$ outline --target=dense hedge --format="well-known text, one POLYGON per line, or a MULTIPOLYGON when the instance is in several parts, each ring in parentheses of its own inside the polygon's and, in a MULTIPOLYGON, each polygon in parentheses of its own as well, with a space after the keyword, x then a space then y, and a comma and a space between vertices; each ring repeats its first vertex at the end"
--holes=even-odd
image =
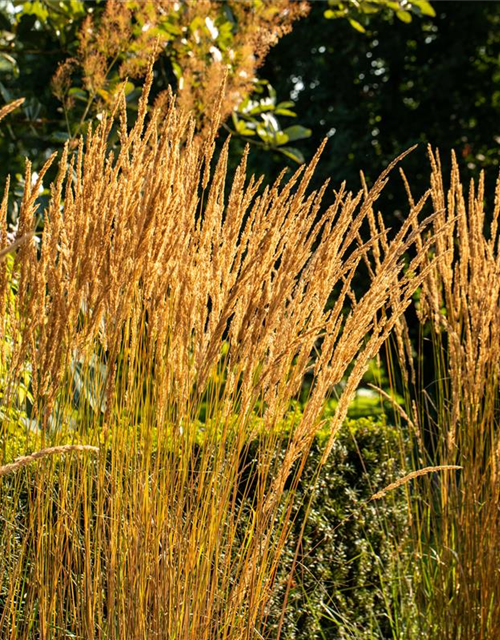
MULTIPOLYGON (((407 510, 404 491, 394 492, 381 501, 369 501, 371 495, 388 484, 401 473, 398 452, 400 448, 396 430, 379 421, 363 418, 348 421, 340 433, 328 462, 319 475, 306 520, 303 539, 298 549, 296 568, 293 574, 281 635, 282 639, 319 640, 386 638, 406 638, 415 635, 415 620, 410 586, 404 567, 409 560, 404 551, 407 510)), ((276 636, 288 579, 307 508, 308 485, 313 480, 322 451, 321 438, 317 439, 311 453, 304 476, 298 491, 299 504, 293 534, 286 552, 284 567, 277 581, 276 597, 268 621, 276 636)))

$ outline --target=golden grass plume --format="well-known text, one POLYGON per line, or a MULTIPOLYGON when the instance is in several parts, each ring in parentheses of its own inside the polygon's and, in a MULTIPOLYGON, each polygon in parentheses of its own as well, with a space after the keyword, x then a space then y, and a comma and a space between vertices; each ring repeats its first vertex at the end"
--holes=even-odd
MULTIPOLYGON (((34 475, 19 471, 1 490, 3 520, 0 530, 3 607, 0 624, 4 638, 26 639, 34 627, 42 640, 50 638, 54 628, 86 638, 179 638, 193 640, 256 638, 265 634, 266 612, 281 554, 289 533, 293 494, 331 391, 347 376, 325 450, 325 459, 363 374, 400 317, 427 271, 415 276, 433 242, 427 240, 412 262, 413 273, 404 273, 404 256, 422 227, 415 208, 394 238, 383 232, 384 255, 373 256, 377 241, 359 243, 359 234, 395 163, 371 187, 354 196, 341 186, 332 205, 322 210, 327 183, 314 192, 308 188, 323 148, 309 164, 267 186, 246 172, 246 153, 229 183, 227 142, 214 163, 215 127, 209 140, 196 139, 193 121, 171 101, 165 115, 147 108, 150 73, 133 127, 127 126, 124 96, 112 118, 106 118, 81 141, 75 154, 65 147, 45 212, 40 245, 30 241, 19 244, 13 266, 0 272, 0 319, 7 345, 0 353, 3 398, 11 412, 24 410, 45 451, 65 445, 64 425, 73 424, 72 441, 102 449, 98 459, 69 455, 57 465, 38 464, 34 475), (375 266, 365 292, 356 296, 351 285, 362 259, 375 266), (292 411, 307 376, 312 379, 303 411, 292 411), (114 127, 118 127, 119 145, 113 149, 108 144, 114 127), (278 442, 288 438, 283 458, 277 456, 278 442)), ((37 197, 52 157, 33 183, 28 161, 17 238, 31 234, 37 225, 37 197)), ((8 193, 6 189, 1 213, 6 216, 8 193)), ((3 232, 1 251, 8 245, 3 232)))

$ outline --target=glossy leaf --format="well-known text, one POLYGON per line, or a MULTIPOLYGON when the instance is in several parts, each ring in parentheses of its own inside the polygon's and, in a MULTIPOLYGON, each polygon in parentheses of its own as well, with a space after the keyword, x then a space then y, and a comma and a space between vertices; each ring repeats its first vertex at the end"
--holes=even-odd
POLYGON ((431 17, 435 17, 436 13, 434 9, 430 3, 426 0, 412 0, 412 5, 415 5, 420 11, 423 15, 431 17))
POLYGON ((277 115, 291 117, 296 117, 297 115, 296 113, 288 109, 284 108, 278 108, 273 112, 277 115))
POLYGON ((300 125, 294 125, 287 128, 283 131, 287 136, 289 141, 294 141, 304 139, 310 137, 312 132, 311 129, 304 127, 300 125))
POLYGON ((352 18, 348 18, 349 22, 353 28, 359 32, 364 33, 366 32, 366 29, 356 20, 352 18))
POLYGON ((400 11, 396 11, 396 17, 397 15, 398 19, 405 23, 410 23, 412 20, 411 12, 404 10, 400 11))
POLYGON ((274 142, 276 146, 279 146, 287 144, 290 140, 288 136, 284 132, 280 131, 278 131, 275 135, 275 137, 274 142))
POLYGON ((300 164, 304 163, 305 159, 302 153, 297 149, 293 147, 281 147, 277 150, 282 154, 300 164))

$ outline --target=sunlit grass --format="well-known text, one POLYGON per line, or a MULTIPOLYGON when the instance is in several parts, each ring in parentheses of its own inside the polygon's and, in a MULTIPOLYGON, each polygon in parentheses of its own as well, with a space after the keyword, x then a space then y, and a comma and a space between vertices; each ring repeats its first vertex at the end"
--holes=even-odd
MULTIPOLYGON (((67 448, 37 458, 1 478, 0 632, 3 639, 62 638, 225 640, 266 637, 265 621, 281 557, 290 533, 295 491, 317 431, 324 430, 324 463, 363 376, 425 275, 415 276, 433 240, 419 248, 408 275, 403 274, 403 258, 420 227, 415 209, 392 240, 383 232, 384 257, 373 253, 376 242, 361 243, 359 232, 387 179, 388 171, 368 189, 355 196, 340 188, 334 204, 321 213, 321 201, 328 184, 316 192, 307 190, 321 150, 309 165, 265 188, 246 174, 245 156, 227 190, 227 144, 213 167, 213 141, 219 124, 215 113, 211 140, 197 139, 191 119, 171 104, 162 121, 154 110, 146 120, 147 86, 135 125, 128 129, 123 104, 117 108, 120 143, 114 153, 107 150, 108 137, 116 122, 104 119, 73 154, 65 148, 46 211, 40 243, 21 242, 11 266, 2 270, 0 316, 6 344, 0 356, 3 410, 11 417, 2 424, 3 464, 12 462, 12 428, 19 430, 17 456, 60 445, 85 444, 93 448, 67 448), (362 259, 373 268, 364 293, 356 296, 351 285, 362 259), (325 418, 325 404, 335 388, 338 392, 333 413, 325 418), (295 410, 307 375, 309 388, 299 412, 295 410), (257 453, 249 456, 250 444, 258 441, 257 453), (21 381, 27 389, 19 396, 21 381)), ((29 236, 36 224, 38 190, 51 158, 33 186, 28 162, 24 195, 20 204, 19 237, 29 236)), ((3 249, 8 195, 3 201, 3 249)))

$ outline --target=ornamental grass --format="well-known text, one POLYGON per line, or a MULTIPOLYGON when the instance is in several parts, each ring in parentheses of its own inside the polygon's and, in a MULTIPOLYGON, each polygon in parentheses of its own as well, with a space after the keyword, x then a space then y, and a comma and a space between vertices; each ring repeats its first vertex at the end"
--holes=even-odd
MULTIPOLYGON (((444 178, 439 153, 429 148, 431 169, 430 188, 426 196, 436 214, 428 230, 418 232, 417 251, 432 235, 437 241, 420 268, 428 269, 413 309, 417 327, 416 336, 410 343, 411 324, 400 319, 394 333, 391 372, 394 390, 402 394, 404 402, 397 412, 408 435, 413 468, 435 465, 459 466, 461 471, 423 478, 408 495, 415 594, 421 615, 421 625, 425 637, 446 640, 473 638, 491 640, 500 637, 500 438, 500 375, 500 178, 496 183, 492 198, 485 190, 485 177, 482 173, 478 182, 471 181, 468 190, 463 187, 456 157, 452 154, 450 178, 444 178)), ((412 210, 423 205, 412 196, 410 181, 403 174, 412 210)))
POLYGON ((282 553, 291 528, 295 491, 317 431, 328 428, 323 457, 325 461, 363 374, 409 303, 419 284, 436 269, 426 261, 435 236, 414 245, 423 232, 419 208, 413 206, 401 229, 391 235, 385 229, 366 243, 360 236, 392 166, 370 188, 353 195, 340 186, 330 207, 321 206, 329 183, 314 191, 308 186, 323 149, 305 166, 267 186, 246 172, 246 154, 230 179, 228 175, 228 142, 215 154, 220 108, 212 116, 210 136, 197 137, 192 118, 171 102, 161 111, 147 108, 150 72, 134 124, 128 126, 123 95, 113 112, 58 158, 51 157, 37 177, 27 161, 15 248, 7 241, 8 184, 2 201, 1 251, 13 250, 0 265, 0 369, 2 465, 14 464, 0 478, 0 637, 11 640, 75 638, 117 640, 237 640, 267 638, 266 618, 282 553), (38 193, 50 164, 59 163, 46 209, 38 209, 38 193), (353 279, 366 264, 374 266, 363 293, 354 292, 353 279), (336 413, 325 422, 322 409, 335 388, 339 391, 336 413), (412 246, 416 250, 409 266, 403 258, 412 246), (249 445, 258 441, 257 453, 249 460, 249 445), (377 254, 378 242, 384 243, 384 255, 377 254), (276 454, 285 438, 285 455, 276 454), (303 410, 293 411, 300 397, 303 410))

